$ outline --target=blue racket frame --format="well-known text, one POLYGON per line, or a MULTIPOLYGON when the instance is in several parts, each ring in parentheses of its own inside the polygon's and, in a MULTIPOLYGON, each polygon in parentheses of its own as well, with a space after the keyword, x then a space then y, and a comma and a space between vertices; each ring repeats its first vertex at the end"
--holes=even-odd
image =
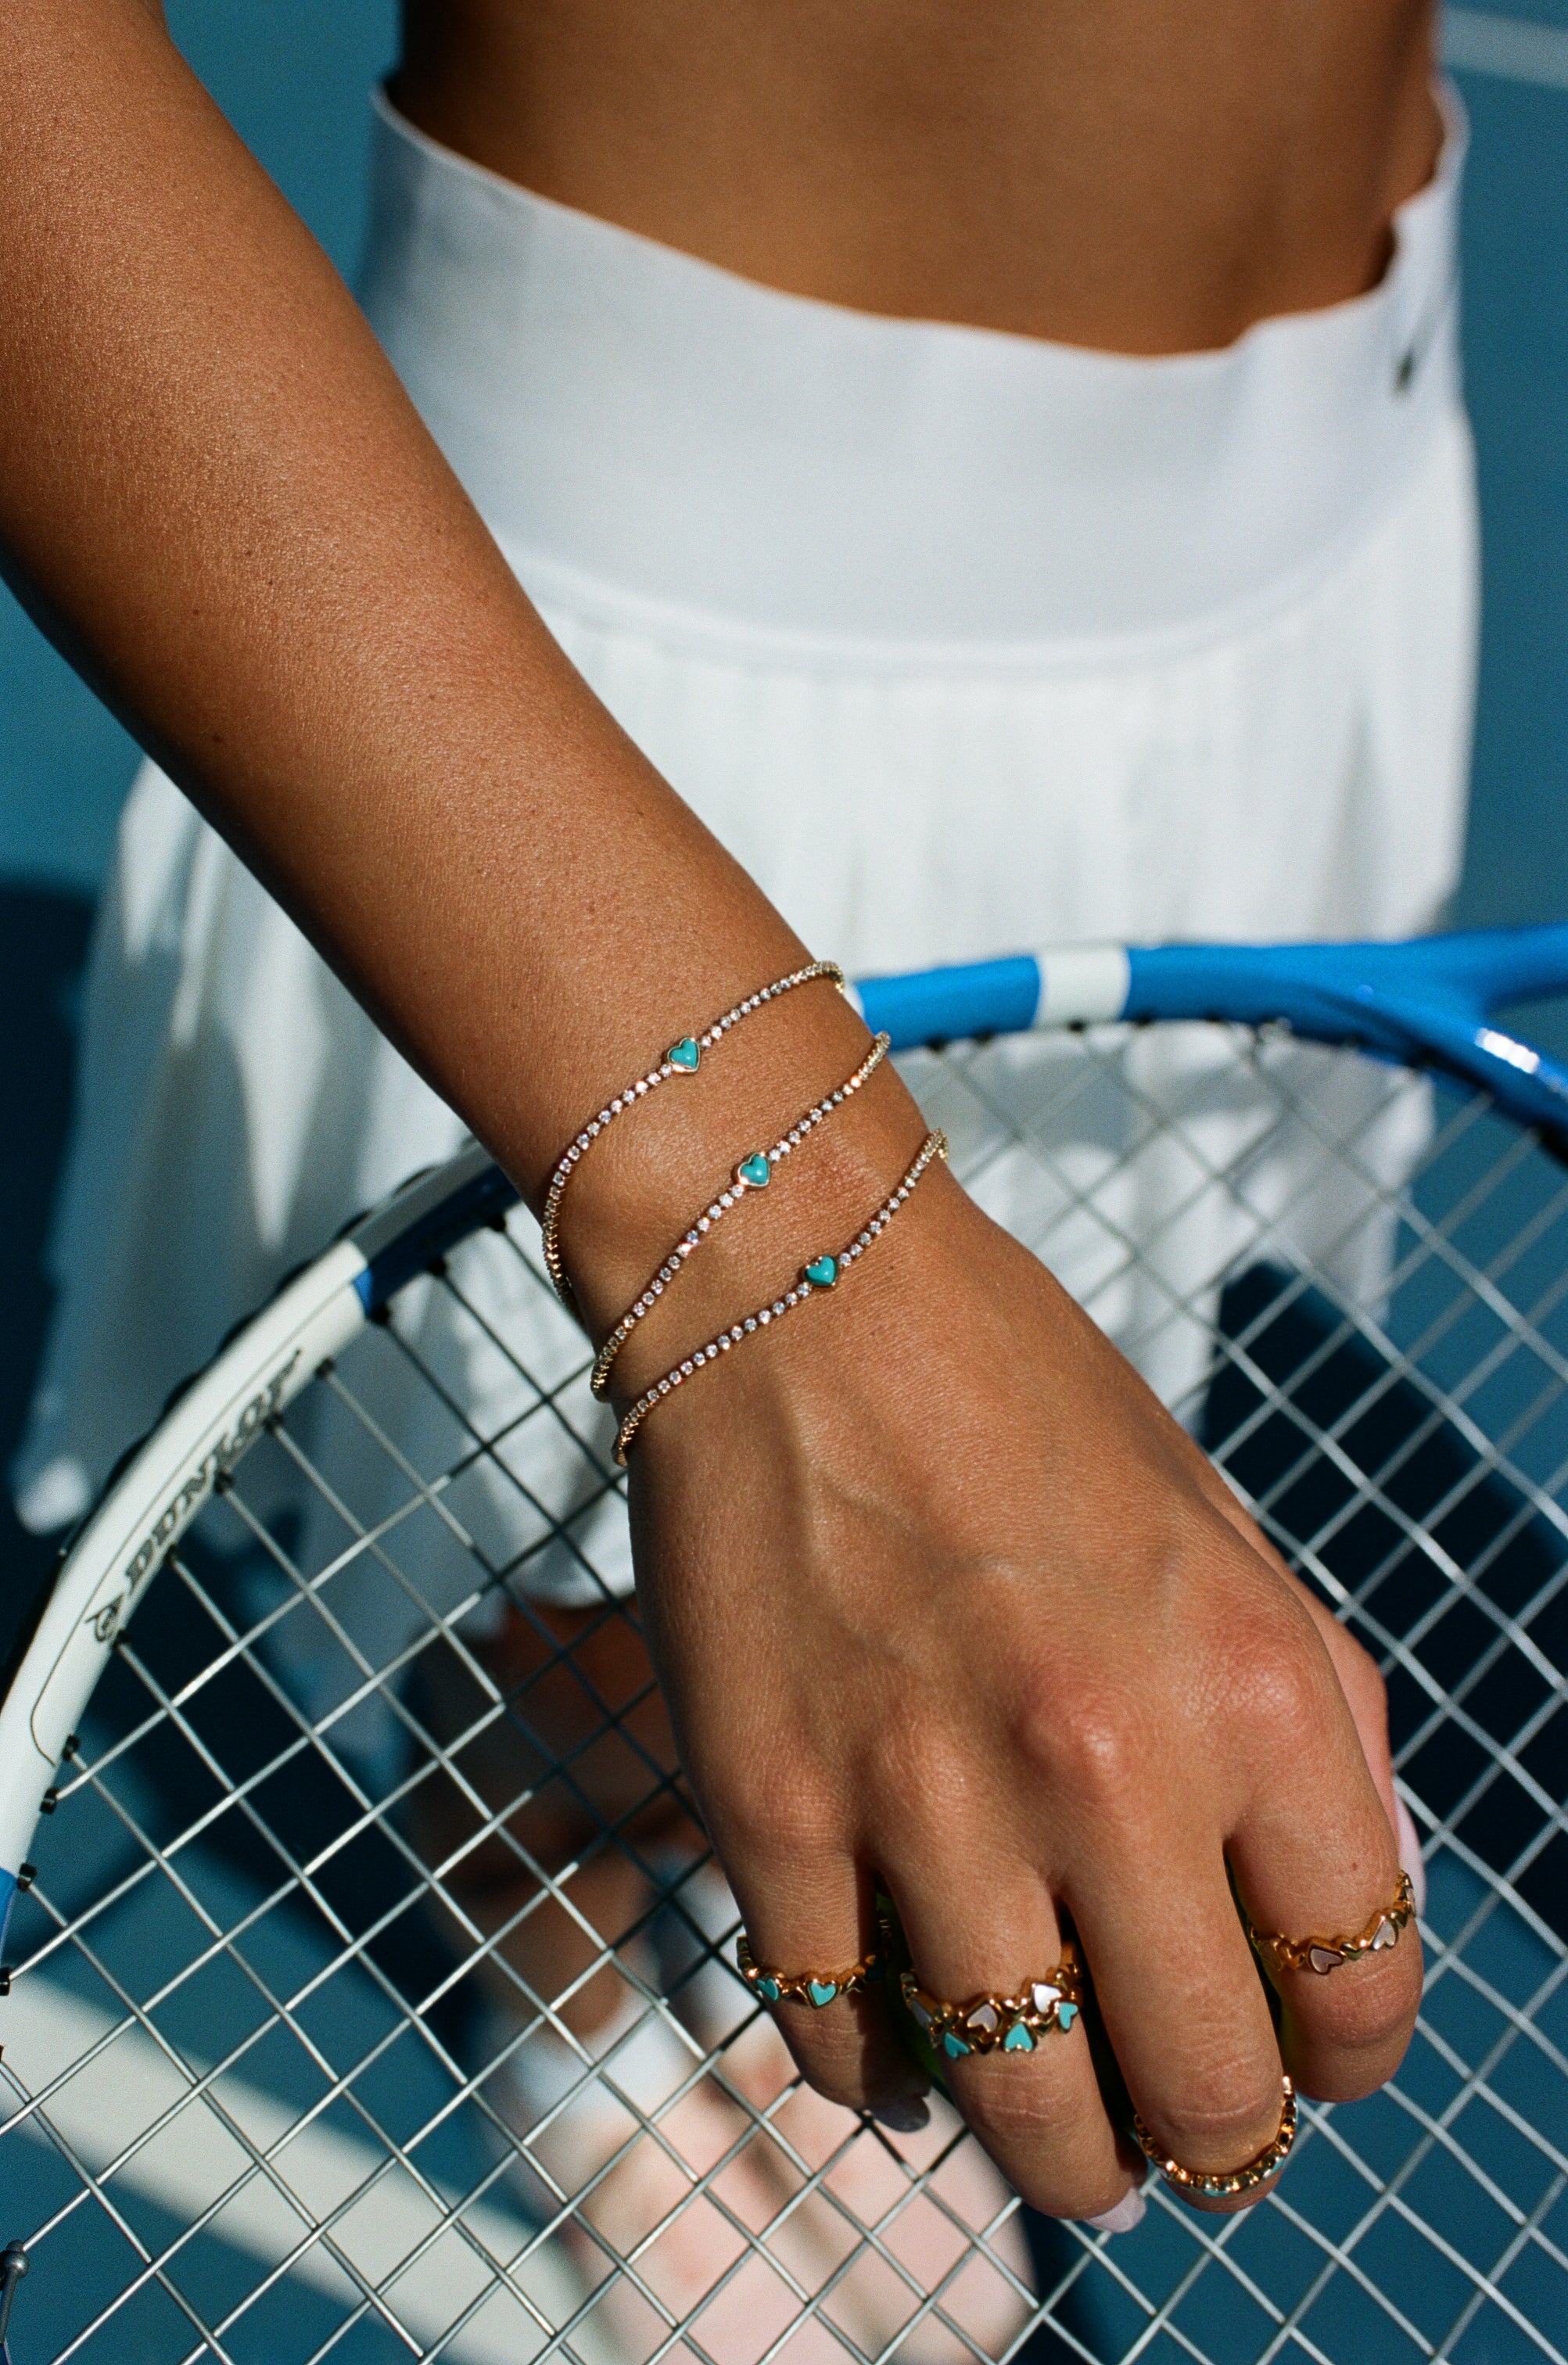
MULTIPOLYGON (((1303 1040, 1360 1050, 1401 1066, 1436 1069, 1490 1094, 1500 1111, 1523 1126, 1539 1128, 1555 1154, 1568 1159, 1568 1070, 1493 1023, 1500 1008, 1568 994, 1568 923, 1381 942, 1060 947, 986 961, 858 980, 852 990, 869 1026, 889 1033, 895 1052, 964 1039, 1115 1021, 1140 1023, 1198 1021, 1286 1026, 1303 1040)), ((412 1228, 388 1216, 385 1248, 367 1238, 377 1219, 354 1233, 368 1261, 358 1288, 367 1314, 479 1224, 502 1217, 520 1195, 498 1168, 489 1167, 412 1228)))
POLYGON ((1400 1065, 1435 1068, 1491 1094, 1500 1111, 1524 1126, 1541 1128, 1560 1156, 1568 1145, 1568 1070, 1493 1023, 1499 1009, 1568 992, 1568 924, 1557 924, 1383 942, 1072 948, 858 981, 857 996, 868 1025, 890 1034, 894 1048, 1099 1021, 1222 1021, 1254 1026, 1281 1022, 1305 1040, 1359 1049, 1400 1065))
MULTIPOLYGON (((860 981, 853 991, 871 1026, 888 1032, 896 1050, 971 1037, 1114 1021, 1220 1021, 1252 1026, 1282 1023, 1305 1041, 1352 1048, 1404 1066, 1436 1068, 1490 1094, 1496 1107, 1568 1159, 1568 1071, 1492 1022, 1498 1008, 1568 992, 1568 924, 1369 944, 1059 947, 993 961, 860 981)), ((409 1282, 484 1225, 502 1223, 521 1194, 476 1143, 439 1170, 411 1180, 282 1290, 224 1351, 145 1447, 129 1456, 64 1556, 53 1589, 18 1640, 9 1691, 0 1704, 0 1948, 16 1889, 32 1877, 23 1856, 43 1788, 118 1632, 174 1543, 254 1432, 409 1282)))

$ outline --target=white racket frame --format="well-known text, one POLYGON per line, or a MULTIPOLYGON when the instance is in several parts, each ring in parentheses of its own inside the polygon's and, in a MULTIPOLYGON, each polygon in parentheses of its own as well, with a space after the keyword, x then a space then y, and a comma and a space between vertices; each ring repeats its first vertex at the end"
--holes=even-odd
POLYGON ((364 1328, 377 1301, 372 1269, 402 1241, 431 1233, 431 1255, 465 1235, 441 1232, 440 1210, 465 1199, 493 1167, 487 1152, 472 1143, 440 1168, 415 1178, 282 1287, 274 1299, 241 1327, 129 1458, 68 1546, 0 1708, 0 1947, 13 1897, 32 1877, 27 1855, 47 1791, 120 1634, 178 1540, 247 1451, 295 1398, 364 1328))

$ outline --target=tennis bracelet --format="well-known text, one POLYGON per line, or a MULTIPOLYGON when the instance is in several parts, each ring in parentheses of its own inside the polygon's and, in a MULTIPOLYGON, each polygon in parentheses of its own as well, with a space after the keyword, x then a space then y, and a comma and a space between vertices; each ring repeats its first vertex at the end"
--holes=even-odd
POLYGON ((729 1030, 764 1004, 819 977, 831 979, 841 992, 845 988, 845 972, 836 963, 818 960, 783 977, 738 1003, 699 1036, 687 1035, 669 1046, 661 1062, 626 1086, 586 1125, 560 1157, 550 1182, 541 1218, 543 1260, 561 1303, 575 1311, 573 1293, 560 1256, 558 1236, 560 1201, 573 1172, 591 1143, 613 1120, 673 1076, 696 1072, 703 1051, 713 1048, 729 1030))
POLYGON ((800 1117, 794 1126, 767 1150, 754 1151, 734 1165, 730 1182, 695 1221, 610 1334, 599 1354, 589 1381, 596 1397, 604 1397, 612 1364, 625 1340, 682 1270, 685 1262, 709 1233, 743 1197, 769 1184, 774 1168, 838 1106, 858 1091, 880 1063, 890 1046, 890 1037, 884 1032, 875 1037, 870 1053, 846 1081, 800 1117))
POLYGON ((720 1356, 815 1295, 829 1292, 889 1225, 935 1160, 946 1158, 947 1141, 940 1130, 929 1134, 907 1172, 853 1241, 838 1253, 820 1256, 804 1266, 795 1285, 782 1296, 708 1341, 646 1390, 629 1409, 622 1422, 614 1446, 614 1460, 624 1466, 629 1445, 655 1405, 700 1370, 719 1360, 720 1356))

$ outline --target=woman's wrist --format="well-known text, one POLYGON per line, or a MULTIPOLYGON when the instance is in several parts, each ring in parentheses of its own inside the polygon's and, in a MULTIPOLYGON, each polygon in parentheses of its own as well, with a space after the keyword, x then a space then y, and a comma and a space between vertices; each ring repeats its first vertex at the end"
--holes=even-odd
MULTIPOLYGON (((561 1207, 560 1243, 578 1306, 598 1345, 712 1203, 728 1190, 737 1164, 781 1138, 857 1072, 872 1048, 871 1037, 851 1005, 822 981, 758 1012, 705 1059, 698 1072, 670 1082, 599 1137, 575 1171, 561 1207)), ((684 1261, 678 1282, 620 1349, 611 1390, 622 1402, 722 1321, 745 1314, 781 1280, 792 1283, 801 1264, 849 1236, 899 1179, 925 1133, 918 1110, 897 1075, 880 1066, 786 1157, 770 1165, 766 1187, 753 1189, 700 1235, 700 1251, 684 1261)))

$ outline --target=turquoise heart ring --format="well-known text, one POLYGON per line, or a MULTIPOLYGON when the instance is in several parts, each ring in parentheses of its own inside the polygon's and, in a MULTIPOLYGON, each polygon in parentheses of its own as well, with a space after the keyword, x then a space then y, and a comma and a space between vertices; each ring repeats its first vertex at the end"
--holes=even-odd
POLYGON ((1031 2054, 1047 2033, 1070 2033, 1081 2012, 1083 1993, 1082 1976, 1070 1946, 1060 1962, 1043 1977, 1030 1981, 1017 1994, 982 1993, 956 2003, 935 1997, 922 1988, 911 1970, 902 1971, 898 1983, 901 2001, 931 2047, 949 2060, 991 2050, 1014 2054, 1031 2054))
POLYGON ((845 1971, 789 1973, 756 1963, 746 1933, 743 1930, 737 1941, 737 1962, 742 1977, 759 2001, 771 2007, 789 2001, 821 2010, 843 1997, 858 1993, 882 1977, 882 1956, 875 1948, 845 1971))

